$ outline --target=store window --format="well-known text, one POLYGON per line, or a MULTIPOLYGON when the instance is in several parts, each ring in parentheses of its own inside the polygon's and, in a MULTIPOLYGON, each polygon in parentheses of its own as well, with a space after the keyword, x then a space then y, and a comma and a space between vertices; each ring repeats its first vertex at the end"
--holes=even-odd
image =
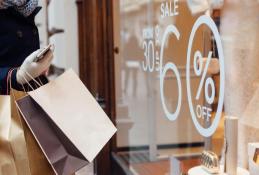
POLYGON ((114 160, 125 174, 150 175, 177 175, 181 173, 193 175, 220 172, 248 174, 248 169, 256 165, 255 158, 257 144, 251 144, 259 141, 258 92, 259 73, 258 69, 259 61, 258 38, 259 30, 259 3, 255 0, 242 1, 238 0, 216 0, 212 1, 176 0, 122 0, 114 2, 114 44, 120 51, 115 57, 116 109, 116 121, 118 129, 116 141, 117 152, 113 154, 114 160))

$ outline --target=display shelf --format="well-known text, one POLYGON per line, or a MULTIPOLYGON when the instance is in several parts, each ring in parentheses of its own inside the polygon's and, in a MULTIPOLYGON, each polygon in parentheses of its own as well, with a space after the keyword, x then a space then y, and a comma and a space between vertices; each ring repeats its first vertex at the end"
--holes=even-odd
MULTIPOLYGON (((192 168, 188 171, 188 175, 213 175, 210 173, 209 173, 202 168, 201 166, 197 166, 197 167, 192 168)), ((246 170, 242 168, 238 168, 238 170, 237 175, 250 175, 250 173, 246 170)), ((226 175, 228 174, 222 172, 222 173, 218 174, 212 174, 214 175, 226 175)))

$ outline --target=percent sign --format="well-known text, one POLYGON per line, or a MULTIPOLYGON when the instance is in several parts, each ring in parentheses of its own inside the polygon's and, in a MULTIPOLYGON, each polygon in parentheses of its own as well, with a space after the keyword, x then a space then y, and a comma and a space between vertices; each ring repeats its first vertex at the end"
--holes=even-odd
MULTIPOLYGON (((209 137, 214 134, 220 121, 221 116, 222 114, 224 99, 225 74, 224 69, 224 57, 222 44, 219 32, 215 23, 210 17, 203 15, 198 18, 195 23, 191 32, 187 52, 186 76, 187 91, 188 101, 190 111, 192 119, 196 128, 201 135, 205 137, 209 137), (201 25, 205 25, 210 28, 215 39, 217 45, 219 58, 220 70, 220 78, 219 97, 217 109, 215 113, 215 117, 210 127, 204 128, 199 122, 197 118, 200 118, 205 113, 209 118, 211 109, 203 107, 199 105, 196 107, 196 112, 195 112, 192 100, 192 90, 190 68, 191 70, 191 59, 192 47, 195 35, 197 31, 201 25), (203 111, 208 110, 205 112, 203 111)), ((195 98, 196 102, 200 97, 201 92, 205 80, 205 99, 208 104, 212 104, 214 100, 215 96, 215 86, 214 82, 211 77, 206 76, 208 71, 209 65, 212 58, 212 52, 209 52, 207 60, 204 68, 203 63, 203 57, 200 51, 196 51, 194 55, 194 71, 197 76, 201 76, 201 80, 195 98), (209 87, 211 87, 211 95, 209 95, 209 87)))
MULTIPOLYGON (((211 77, 207 77, 208 70, 212 56, 212 52, 210 51, 206 60, 206 64, 204 69, 203 63, 204 65, 204 59, 200 51, 196 51, 194 57, 194 71, 197 76, 201 76, 201 80, 198 89, 195 99, 198 100, 199 100, 204 82, 205 81, 205 94, 206 102, 211 105, 213 102, 215 98, 215 85, 213 80, 211 77), (209 85, 211 88, 211 95, 209 95, 209 85)), ((212 109, 205 106, 201 107, 201 105, 197 105, 196 112, 198 118, 207 118, 207 121, 209 121, 210 116, 211 118, 211 113, 212 109)))

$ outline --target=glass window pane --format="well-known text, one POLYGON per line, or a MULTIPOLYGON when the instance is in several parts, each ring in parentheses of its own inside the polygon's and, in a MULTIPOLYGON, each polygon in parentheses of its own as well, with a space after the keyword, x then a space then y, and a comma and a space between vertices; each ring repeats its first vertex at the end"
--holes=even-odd
MULTIPOLYGON (((213 158, 221 158, 224 166, 224 160, 229 161, 228 157, 234 156, 232 163, 236 172, 237 167, 248 168, 247 150, 249 142, 259 141, 254 134, 259 128, 255 107, 257 94, 259 73, 257 67, 259 62, 257 49, 259 22, 259 3, 255 0, 244 1, 238 0, 230 1, 216 0, 212 1, 178 0, 167 1, 155 0, 120 0, 114 4, 114 34, 115 46, 120 47, 120 53, 115 56, 116 82, 116 120, 118 128, 117 141, 117 151, 116 156, 125 164, 129 171, 142 175, 149 174, 161 175, 173 173, 174 169, 181 168, 186 175, 192 168, 199 167, 202 152, 206 157, 210 153, 213 158), (226 141, 230 150, 225 156, 226 141), (243 132, 238 134, 238 123, 243 132), (183 165, 177 167, 177 162, 183 165), (252 119, 246 116, 254 116, 252 119), (238 143, 243 145, 237 147, 238 143)), ((214 171, 208 167, 207 171, 214 171)), ((232 171, 231 168, 225 171, 232 171)))

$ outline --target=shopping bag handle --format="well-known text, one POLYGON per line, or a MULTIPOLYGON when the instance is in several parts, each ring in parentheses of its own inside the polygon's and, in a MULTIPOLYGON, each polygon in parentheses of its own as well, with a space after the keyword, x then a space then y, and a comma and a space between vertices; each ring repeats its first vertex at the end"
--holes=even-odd
MULTIPOLYGON (((15 99, 16 99, 14 94, 12 90, 12 84, 11 79, 13 71, 17 68, 15 68, 11 69, 8 73, 7 78, 7 94, 10 94, 11 96, 11 93, 14 98, 15 99), (8 89, 9 91, 9 86, 10 88, 10 93, 9 93, 8 89)), ((22 86, 23 90, 26 94, 27 93, 24 86, 23 87, 23 83, 22 86)))
MULTIPOLYGON (((13 71, 18 68, 13 68, 9 70, 7 77, 7 94, 11 94, 12 93, 12 95, 15 99, 14 93, 12 92, 11 91, 12 87, 12 83, 11 79, 13 71), (10 91, 9 93, 9 89, 10 87, 10 91)), ((38 88, 42 86, 43 86, 43 84, 39 78, 37 77, 38 78, 33 78, 31 74, 30 74, 26 71, 24 71, 26 75, 32 79, 32 81, 34 81, 37 87, 38 88)), ((28 80, 27 80, 25 76, 23 75, 22 77, 28 85, 32 90, 35 90, 28 80)), ((23 84, 21 84, 22 87, 24 92, 27 93, 28 91, 27 92, 23 84)))
MULTIPOLYGON (((42 86, 43 86, 43 84, 39 78, 38 81, 34 78, 33 77, 33 76, 26 71, 25 70, 21 70, 24 71, 27 76, 30 77, 33 82, 35 82, 35 83, 37 87, 38 88, 42 86)), ((33 87, 30 83, 26 78, 24 75, 22 77, 28 85, 32 90, 35 90, 35 88, 33 88, 33 87)), ((25 90, 24 88, 25 91, 26 92, 28 91, 25 90)), ((25 87, 23 86, 22 84, 23 88, 25 87)))
MULTIPOLYGON (((30 77, 38 86, 38 88, 42 86, 43 86, 43 84, 39 78, 38 77, 36 78, 32 78, 34 77, 26 71, 25 70, 26 75, 30 77), (39 80, 37 81, 36 79, 37 79, 39 80)), ((25 77, 24 76, 24 78, 25 78, 25 77)), ((34 89, 33 88, 33 90, 34 90, 34 89)))

